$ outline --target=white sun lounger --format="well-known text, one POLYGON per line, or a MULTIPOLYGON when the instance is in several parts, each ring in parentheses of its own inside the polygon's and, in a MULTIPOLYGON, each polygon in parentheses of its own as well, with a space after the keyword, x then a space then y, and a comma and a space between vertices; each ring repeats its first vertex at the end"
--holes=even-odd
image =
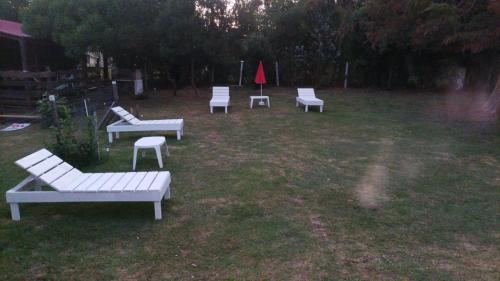
POLYGON ((121 107, 119 106, 111 108, 113 112, 120 117, 120 120, 111 124, 107 126, 107 128, 109 143, 113 143, 113 133, 116 133, 116 138, 119 138, 119 132, 131 132, 154 131, 176 131, 177 135, 177 140, 180 140, 184 133, 183 128, 184 123, 183 119, 174 119, 152 120, 140 120, 121 107))
POLYGON ((323 112, 323 107, 324 103, 323 100, 316 98, 315 93, 313 88, 298 88, 298 97, 296 97, 296 105, 298 108, 299 104, 303 104, 305 107, 305 112, 308 112, 308 107, 311 106, 319 106, 320 108, 320 112, 323 112))
POLYGON ((6 192, 6 201, 10 205, 12 220, 20 220, 19 203, 28 203, 69 202, 115 202, 119 201, 134 202, 154 202, 155 219, 162 219, 161 206, 162 198, 170 199, 170 187, 171 177, 169 171, 139 172, 97 173, 84 173, 73 167, 46 149, 42 149, 36 152, 16 161, 15 164, 31 174, 16 186, 6 192), (41 186, 50 186, 54 191, 42 191, 41 186))
POLYGON ((210 101, 210 112, 213 113, 213 108, 216 107, 224 107, 225 109, 225 113, 229 112, 228 111, 228 107, 230 104, 229 87, 213 87, 213 95, 211 100, 210 101))

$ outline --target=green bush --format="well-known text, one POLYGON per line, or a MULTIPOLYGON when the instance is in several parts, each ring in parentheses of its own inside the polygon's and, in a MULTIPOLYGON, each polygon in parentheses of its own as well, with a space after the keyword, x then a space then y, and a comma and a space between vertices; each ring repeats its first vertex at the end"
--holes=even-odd
MULTIPOLYGON (((55 125, 54 120, 53 112, 53 108, 49 102, 48 97, 44 97, 44 98, 37 102, 37 110, 40 114, 42 118, 41 121, 42 126, 45 128, 55 125)), ((56 99, 56 103, 58 115, 61 120, 65 120, 70 118, 70 112, 67 106, 67 101, 64 97, 60 97, 56 99)))
POLYGON ((57 110, 59 119, 59 128, 55 123, 53 113, 53 108, 46 97, 38 102, 38 111, 42 117, 42 125, 45 127, 50 127, 54 132, 56 139, 54 144, 49 145, 52 151, 67 162, 74 166, 79 167, 86 166, 97 160, 97 145, 95 137, 94 117, 86 117, 84 130, 79 130, 79 128, 75 128, 75 124, 67 106, 67 100, 60 97, 56 99, 57 110))
POLYGON ((71 118, 61 120, 61 129, 54 128, 56 136, 56 143, 51 146, 51 149, 60 157, 73 166, 80 167, 86 166, 97 160, 97 145, 95 141, 94 119, 88 116, 86 119, 85 129, 81 135, 78 135, 71 118))

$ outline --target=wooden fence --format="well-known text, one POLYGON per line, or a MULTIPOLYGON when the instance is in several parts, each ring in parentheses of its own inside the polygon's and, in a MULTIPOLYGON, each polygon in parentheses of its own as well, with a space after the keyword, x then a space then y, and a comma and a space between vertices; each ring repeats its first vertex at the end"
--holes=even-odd
POLYGON ((57 86, 59 81, 75 72, 70 71, 64 72, 32 72, 10 71, 0 71, 0 114, 11 113, 26 113, 33 112, 36 106, 36 102, 40 99, 45 92, 52 89, 57 86))

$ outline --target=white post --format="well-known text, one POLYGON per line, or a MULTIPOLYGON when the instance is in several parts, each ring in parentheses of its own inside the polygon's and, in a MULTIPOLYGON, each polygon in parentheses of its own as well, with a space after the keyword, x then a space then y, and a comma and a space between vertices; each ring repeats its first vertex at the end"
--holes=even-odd
POLYGON ((279 70, 278 63, 276 60, 275 64, 276 74, 276 86, 279 87, 279 70))
POLYGON ((84 105, 87 118, 88 117, 89 117, 88 109, 85 97, 83 100, 84 101, 84 105))
POLYGON ((348 84, 348 78, 349 66, 349 62, 346 62, 345 69, 345 73, 344 88, 347 88, 348 84))
POLYGON ((239 83, 239 87, 243 86, 242 85, 242 75, 244 62, 242 59, 240 62, 240 72, 239 83))

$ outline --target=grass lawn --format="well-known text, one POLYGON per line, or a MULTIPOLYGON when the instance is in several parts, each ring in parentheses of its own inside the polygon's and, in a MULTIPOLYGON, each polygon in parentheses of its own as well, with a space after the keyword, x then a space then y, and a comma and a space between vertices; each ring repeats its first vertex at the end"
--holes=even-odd
MULTIPOLYGON (((252 90, 232 90, 232 107, 227 115, 220 109, 211 116, 208 106, 209 94, 206 90, 202 98, 162 95, 139 101, 124 101, 124 105, 136 104, 144 118, 185 118, 185 138, 177 142, 173 134, 167 137, 171 156, 167 158, 164 169, 172 172, 172 200, 163 205, 163 221, 154 221, 153 203, 21 204, 21 222, 11 222, 9 209, 5 202, 5 191, 23 179, 27 174, 14 165, 14 161, 52 141, 51 131, 42 129, 36 124, 25 130, 0 134, 0 280, 7 280, 128 280, 189 279, 234 280, 401 279, 424 280, 500 280, 500 124, 444 120, 438 113, 446 98, 435 94, 414 94, 361 91, 317 91, 318 97, 325 99, 325 112, 312 111, 305 113, 295 107, 293 89, 267 90, 273 108, 255 107, 249 110, 247 97, 252 90)), ((106 162, 82 169, 86 171, 131 171, 133 143, 141 134, 125 134, 115 143, 107 145, 105 132, 101 132, 101 145, 111 148, 106 162)), ((138 170, 158 170, 154 153, 148 153, 145 158, 139 158, 138 170)))

